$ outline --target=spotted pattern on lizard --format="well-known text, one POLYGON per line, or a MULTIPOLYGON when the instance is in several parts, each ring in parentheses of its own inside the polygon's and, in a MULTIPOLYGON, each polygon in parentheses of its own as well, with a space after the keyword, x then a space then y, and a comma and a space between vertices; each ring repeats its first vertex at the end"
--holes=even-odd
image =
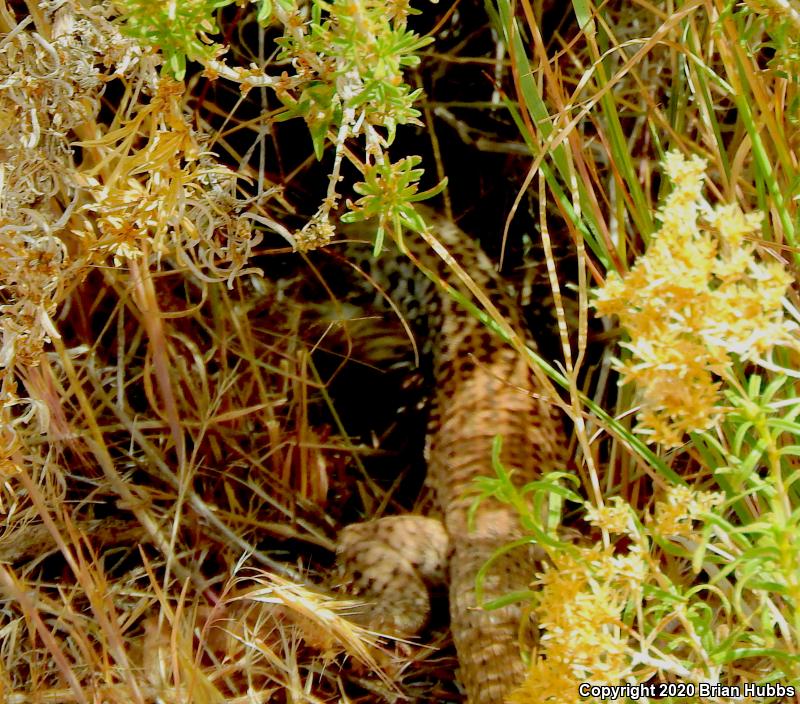
MULTIPOLYGON (((467 514, 474 499, 474 479, 495 474, 490 457, 495 436, 502 436, 501 461, 519 487, 548 471, 564 468, 566 441, 560 419, 524 358, 407 260, 389 256, 388 263, 373 264, 370 274, 425 335, 424 349, 430 352, 436 389, 429 420, 426 445, 427 481, 433 486, 444 523, 443 532, 431 518, 419 516, 389 517, 344 528, 339 540, 339 561, 355 592, 368 600, 364 618, 373 626, 404 635, 413 634, 425 625, 429 609, 427 590, 444 569, 434 563, 449 556, 448 574, 451 627, 459 661, 460 676, 470 704, 500 704, 525 675, 519 648, 522 607, 518 602, 488 612, 477 603, 475 587, 477 573, 497 550, 525 536, 513 508, 494 499, 481 501, 470 525, 467 514)), ((524 335, 523 319, 490 261, 477 243, 453 224, 424 209, 423 214, 432 227, 432 233, 480 286, 513 329, 524 335)), ((528 588, 537 569, 535 551, 529 546, 509 551, 492 562, 483 582, 483 600, 488 601, 528 588)), ((408 232, 404 239, 407 250, 422 266, 471 300, 469 293, 421 237, 408 232)))

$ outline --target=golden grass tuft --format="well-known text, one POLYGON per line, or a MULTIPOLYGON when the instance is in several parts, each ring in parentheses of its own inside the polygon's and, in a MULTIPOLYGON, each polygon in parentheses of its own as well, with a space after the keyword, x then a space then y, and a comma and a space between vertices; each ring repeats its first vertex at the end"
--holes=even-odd
POLYGON ((0 53, 0 112, 7 128, 3 137, 2 282, 2 458, 0 550, 0 699, 6 702, 152 702, 323 701, 340 692, 340 668, 375 671, 379 687, 393 688, 379 666, 377 638, 352 626, 327 588, 313 589, 320 578, 307 573, 311 559, 299 548, 294 564, 272 556, 288 543, 331 552, 333 528, 326 515, 329 480, 343 469, 350 442, 309 424, 309 408, 325 404, 308 352, 318 332, 300 329, 305 307, 282 290, 293 282, 264 281, 252 262, 262 237, 243 208, 257 218, 278 190, 262 189, 254 203, 244 192, 242 180, 209 151, 215 137, 192 126, 183 85, 156 75, 152 53, 123 37, 102 10, 71 3, 42 7, 29 3, 30 16, 18 18, 2 3, 0 53), (116 97, 104 103, 104 89, 116 97))

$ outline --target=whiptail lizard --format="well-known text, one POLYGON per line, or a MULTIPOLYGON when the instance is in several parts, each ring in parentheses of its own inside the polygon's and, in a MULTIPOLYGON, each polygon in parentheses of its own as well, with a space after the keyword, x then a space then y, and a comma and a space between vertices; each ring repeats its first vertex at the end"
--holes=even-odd
MULTIPOLYGON (((561 422, 522 355, 500 339, 449 294, 420 273, 409 261, 390 258, 389 265, 375 264, 370 274, 385 288, 408 318, 422 323, 432 357, 435 391, 426 444, 429 484, 433 485, 444 522, 415 515, 383 518, 346 527, 340 536, 339 559, 353 592, 368 600, 364 618, 374 627, 406 635, 416 633, 428 620, 430 585, 449 574, 450 623, 460 665, 460 675, 470 704, 500 704, 525 675, 519 648, 522 608, 518 602, 488 612, 478 605, 476 595, 476 574, 498 550, 524 536, 515 509, 494 499, 482 500, 470 524, 467 513, 474 499, 474 478, 496 476, 491 459, 494 436, 502 436, 501 461, 518 488, 549 470, 564 468, 567 443, 561 422)), ((489 258, 472 239, 452 223, 423 210, 435 236, 489 298, 514 331, 524 331, 521 314, 507 293, 489 258)), ((483 602, 527 589, 537 569, 534 549, 526 547, 509 551, 493 561, 483 582, 483 602)), ((413 259, 469 299, 473 296, 420 236, 408 232, 403 241, 413 259)))

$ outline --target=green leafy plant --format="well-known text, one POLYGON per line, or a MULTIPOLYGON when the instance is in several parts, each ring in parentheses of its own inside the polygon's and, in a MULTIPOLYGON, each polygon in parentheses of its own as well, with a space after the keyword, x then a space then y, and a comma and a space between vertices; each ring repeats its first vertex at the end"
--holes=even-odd
POLYGON ((186 70, 186 60, 205 62, 218 57, 226 50, 208 36, 220 32, 215 17, 217 10, 231 4, 234 0, 171 0, 167 2, 156 0, 118 0, 119 7, 124 14, 124 32, 146 45, 157 47, 163 53, 167 70, 176 80, 183 80, 186 70))
MULTIPOLYGON (((276 23, 284 32, 276 41, 279 62, 293 67, 293 71, 270 76, 267 67, 231 67, 219 60, 225 49, 208 37, 219 31, 213 14, 231 0, 210 0, 181 3, 159 3, 148 0, 120 0, 125 32, 163 52, 168 70, 178 79, 184 78, 187 59, 201 62, 211 76, 220 76, 240 83, 243 93, 255 87, 269 87, 285 108, 272 118, 277 121, 299 118, 305 120, 317 160, 332 145, 335 153, 327 193, 317 213, 296 236, 295 243, 300 250, 323 245, 334 231, 327 222, 330 211, 337 205, 342 158, 348 157, 362 173, 366 180, 355 187, 358 193, 373 193, 379 179, 385 196, 380 202, 384 217, 396 217, 395 206, 401 201, 407 205, 421 199, 439 191, 417 194, 416 184, 423 175, 418 159, 407 157, 393 165, 388 152, 400 125, 421 124, 415 102, 421 97, 421 89, 412 89, 404 80, 404 71, 419 64, 418 52, 433 40, 429 37, 421 37, 407 27, 407 16, 419 13, 406 2, 388 4, 377 0, 316 0, 309 5, 291 0, 281 0, 277 3, 259 2, 256 17, 260 24, 276 23), (360 160, 344 147, 347 141, 355 139, 363 141, 364 158, 360 160)), ((376 215, 377 209, 361 207, 359 217, 376 215)))

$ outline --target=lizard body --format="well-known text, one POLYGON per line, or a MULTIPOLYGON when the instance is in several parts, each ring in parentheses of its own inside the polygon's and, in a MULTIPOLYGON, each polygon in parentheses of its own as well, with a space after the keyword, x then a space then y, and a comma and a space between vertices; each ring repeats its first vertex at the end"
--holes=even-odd
MULTIPOLYGON (((460 664, 460 673, 470 704, 500 704, 525 675, 518 646, 522 608, 518 602, 488 612, 479 606, 475 589, 477 573, 498 550, 525 536, 514 508, 495 499, 482 500, 470 523, 467 515, 474 499, 474 479, 496 476, 491 459, 495 436, 502 436, 501 462, 519 488, 547 471, 563 468, 567 443, 561 423, 523 356, 493 333, 450 294, 405 261, 398 271, 382 270, 379 261, 372 275, 392 294, 402 311, 425 328, 436 389, 428 426, 426 446, 427 480, 434 488, 444 522, 444 533, 439 533, 429 518, 416 516, 390 517, 345 528, 340 541, 341 559, 357 593, 381 599, 385 605, 373 607, 372 622, 408 635, 426 623, 427 587, 440 570, 430 567, 438 556, 449 555, 450 622, 460 664)), ((491 262, 478 244, 452 223, 423 210, 434 235, 480 287, 516 332, 524 331, 521 314, 505 290, 491 262)), ((494 560, 483 581, 483 598, 485 602, 527 589, 536 572, 536 558, 530 545, 507 552, 494 560)), ((420 265, 470 300, 467 289, 422 238, 408 232, 403 239, 408 252, 420 265)))

